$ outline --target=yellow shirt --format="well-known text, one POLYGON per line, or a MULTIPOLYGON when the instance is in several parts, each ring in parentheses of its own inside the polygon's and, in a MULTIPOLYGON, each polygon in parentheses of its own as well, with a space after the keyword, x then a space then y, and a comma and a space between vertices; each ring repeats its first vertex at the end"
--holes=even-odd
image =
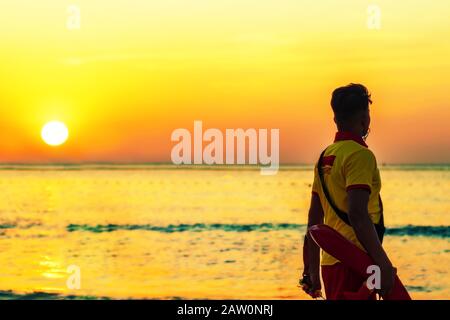
MULTIPOLYGON (((370 194, 368 206, 368 211, 372 221, 378 223, 381 216, 381 207, 379 199, 379 195, 381 187, 381 180, 375 156, 367 147, 362 138, 347 132, 338 132, 334 143, 328 147, 324 155, 323 162, 323 171, 325 183, 328 189, 331 198, 339 209, 348 213, 348 206, 347 191, 355 188, 368 190, 370 194)), ((352 227, 349 226, 339 218, 329 204, 323 192, 320 181, 316 164, 312 193, 319 196, 324 213, 324 223, 336 230, 349 240, 354 243, 360 248, 364 250, 357 238, 352 227)), ((333 265, 339 261, 327 253, 322 250, 322 258, 321 265, 333 265)))

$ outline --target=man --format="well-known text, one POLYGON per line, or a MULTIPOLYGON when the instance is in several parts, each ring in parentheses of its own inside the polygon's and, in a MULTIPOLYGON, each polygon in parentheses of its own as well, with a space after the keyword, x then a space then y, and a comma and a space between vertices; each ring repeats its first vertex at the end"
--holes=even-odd
MULTIPOLYGON (((369 132, 370 120, 370 113, 369 106, 372 102, 368 91, 362 84, 352 84, 335 89, 332 95, 331 104, 334 114, 334 120, 337 126, 337 131, 334 143, 327 148, 321 156, 321 167, 316 166, 310 207, 308 219, 308 227, 323 223, 336 230, 349 240, 368 253, 381 271, 381 288, 378 292, 383 296, 390 292, 393 286, 396 270, 391 263, 381 244, 383 229, 383 212, 381 199, 379 195, 381 186, 380 177, 375 157, 366 144, 365 140, 369 132)), ((366 280, 353 272, 330 255, 323 251, 320 264, 319 248, 307 234, 305 238, 304 251, 306 261, 302 284, 305 291, 313 297, 321 288, 319 267, 321 263, 323 281, 327 299, 344 299, 343 292, 356 292, 366 280)))

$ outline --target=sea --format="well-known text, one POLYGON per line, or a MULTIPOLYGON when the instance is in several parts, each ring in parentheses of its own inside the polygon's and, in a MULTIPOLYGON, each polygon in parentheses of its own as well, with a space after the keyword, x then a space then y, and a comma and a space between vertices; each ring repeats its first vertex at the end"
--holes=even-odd
MULTIPOLYGON (((69 165, 4 165, 0 165, 0 299, 310 299, 297 287, 302 268, 302 245, 306 227, 313 175, 312 165, 282 166, 276 175, 265 176, 255 167, 185 167, 160 164, 118 165, 111 164, 69 165)), ((450 165, 385 165, 380 168, 387 230, 384 246, 413 299, 450 299, 450 165)))

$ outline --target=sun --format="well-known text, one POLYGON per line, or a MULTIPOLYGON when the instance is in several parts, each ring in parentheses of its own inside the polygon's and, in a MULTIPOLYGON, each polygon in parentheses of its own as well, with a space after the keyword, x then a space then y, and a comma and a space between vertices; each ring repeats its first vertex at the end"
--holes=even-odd
POLYGON ((69 134, 68 128, 63 122, 57 121, 53 121, 46 123, 43 127, 41 131, 41 137, 45 143, 51 146, 57 146, 61 145, 67 141, 69 134))

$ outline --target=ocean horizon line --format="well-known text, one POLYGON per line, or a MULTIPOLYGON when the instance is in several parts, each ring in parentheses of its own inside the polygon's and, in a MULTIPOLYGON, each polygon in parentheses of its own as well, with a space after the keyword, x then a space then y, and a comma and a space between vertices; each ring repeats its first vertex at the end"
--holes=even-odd
MULTIPOLYGON (((254 171, 267 166, 255 164, 216 164, 212 165, 204 164, 183 164, 179 165, 168 162, 51 162, 43 163, 0 162, 0 170, 55 170, 146 170, 200 170, 231 171, 235 170, 244 171, 254 171)), ((386 170, 392 169, 397 170, 450 170, 450 163, 379 163, 379 169, 386 170)), ((279 165, 279 170, 283 171, 298 170, 312 170, 314 163, 284 163, 279 165)))

